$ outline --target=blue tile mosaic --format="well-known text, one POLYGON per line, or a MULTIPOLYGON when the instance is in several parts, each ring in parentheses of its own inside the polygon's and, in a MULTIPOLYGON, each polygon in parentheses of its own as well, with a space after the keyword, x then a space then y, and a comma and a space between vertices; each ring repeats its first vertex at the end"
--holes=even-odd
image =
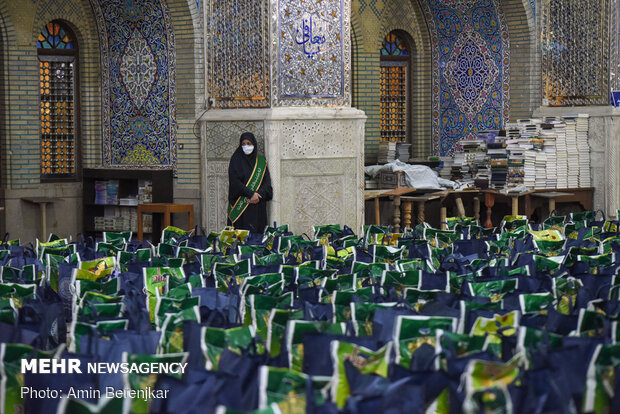
POLYGON ((103 163, 108 166, 132 166, 162 168, 174 167, 176 163, 176 125, 174 39, 168 8, 164 0, 99 0, 94 6, 100 33, 101 42, 103 91, 103 163))

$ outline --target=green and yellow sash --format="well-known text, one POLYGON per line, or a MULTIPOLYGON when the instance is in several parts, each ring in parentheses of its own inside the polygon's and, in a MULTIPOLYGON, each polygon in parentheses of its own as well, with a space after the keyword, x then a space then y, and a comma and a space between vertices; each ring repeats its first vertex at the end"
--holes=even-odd
MULTIPOLYGON (((246 185, 251 191, 256 192, 262 183, 266 169, 267 162, 264 156, 257 154, 256 161, 253 171, 246 185)), ((234 205, 228 204, 228 216, 233 224, 234 224, 243 213, 249 204, 247 197, 239 196, 234 205)))

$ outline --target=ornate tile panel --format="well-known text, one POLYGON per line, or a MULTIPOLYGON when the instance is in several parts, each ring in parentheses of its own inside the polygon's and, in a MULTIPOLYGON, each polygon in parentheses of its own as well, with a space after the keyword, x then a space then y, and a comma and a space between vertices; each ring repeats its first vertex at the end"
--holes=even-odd
POLYGON ((589 105, 607 105, 609 101, 609 53, 610 47, 609 38, 609 0, 544 0, 542 14, 542 85, 543 105, 560 106, 589 105))
POLYGON ((433 72, 432 121, 433 125, 432 142, 433 153, 443 155, 453 153, 458 140, 476 137, 478 131, 489 129, 500 129, 509 118, 509 36, 506 22, 499 0, 429 0, 421 2, 429 25, 433 50, 432 68, 433 72))
POLYGON ((206 4, 208 14, 206 31, 208 67, 208 94, 215 100, 214 108, 270 107, 269 40, 269 0, 209 0, 206 4))
POLYGON ((101 39, 103 111, 103 163, 108 166, 167 168, 176 167, 176 126, 174 36, 166 0, 100 0, 92 2, 101 39))
POLYGON ((350 105, 349 79, 350 65, 350 31, 349 26, 350 2, 341 0, 306 0, 298 3, 288 0, 272 0, 272 82, 275 106, 308 105, 310 100, 312 105, 350 105))

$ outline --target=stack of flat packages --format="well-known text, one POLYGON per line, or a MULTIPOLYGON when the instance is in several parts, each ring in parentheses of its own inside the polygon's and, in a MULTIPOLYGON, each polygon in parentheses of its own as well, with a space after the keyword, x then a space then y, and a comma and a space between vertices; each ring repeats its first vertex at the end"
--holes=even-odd
POLYGON ((450 180, 460 180, 469 174, 469 165, 468 165, 465 153, 461 151, 454 152, 453 162, 451 167, 450 180))
POLYGON ((566 124, 562 121, 554 119, 549 121, 553 126, 556 133, 556 154, 557 188, 568 188, 568 158, 566 136, 566 124))
POLYGON ((453 157, 449 156, 440 156, 439 158, 440 164, 438 173, 440 177, 446 179, 450 180, 451 178, 452 166, 453 168, 454 161, 453 157))
POLYGON ((379 145, 378 160, 378 164, 385 164, 395 160, 396 158, 396 142, 380 142, 379 145))
POLYGON ((590 151, 588 142, 589 114, 579 114, 576 120, 576 125, 577 145, 579 165, 579 187, 591 187, 590 159, 590 151))
POLYGON ((579 176, 580 172, 579 163, 579 152, 577 144, 576 119, 576 115, 564 115, 564 119, 566 126, 566 141, 568 170, 567 173, 567 188, 579 188, 579 176))
POLYGON ((524 156, 525 149, 519 145, 519 140, 514 138, 514 135, 509 135, 510 138, 506 140, 506 149, 508 156, 507 189, 523 185, 524 175, 524 166, 525 154, 524 156))
POLYGON ((400 142, 396 144, 396 158, 401 161, 403 162, 407 162, 408 161, 410 157, 409 150, 411 146, 411 144, 400 142))
POLYGON ((539 152, 532 149, 525 151, 524 156, 524 185, 529 188, 534 188, 536 183, 536 165, 537 153, 539 152))
POLYGON ((546 157, 546 168, 545 166, 546 179, 545 188, 557 188, 557 169, 556 146, 556 132, 552 124, 545 124, 547 123, 541 125, 540 137, 543 141, 543 146, 542 150, 546 157))
POLYGON ((487 144, 487 152, 489 159, 491 174, 490 187, 496 189, 503 189, 506 184, 508 169, 508 157, 504 142, 496 142, 487 144))

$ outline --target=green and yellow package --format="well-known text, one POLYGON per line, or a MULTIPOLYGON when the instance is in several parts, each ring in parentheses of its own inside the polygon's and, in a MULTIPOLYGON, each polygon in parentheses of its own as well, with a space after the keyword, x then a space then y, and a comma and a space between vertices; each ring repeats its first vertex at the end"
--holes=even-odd
POLYGON ((261 256, 255 253, 252 256, 252 266, 270 266, 283 264, 286 260, 286 256, 284 254, 280 254, 274 253, 261 256))
POLYGON ((351 320, 351 314, 350 303, 354 301, 354 296, 362 300, 368 302, 373 293, 373 287, 366 287, 352 291, 336 291, 332 294, 331 298, 333 309, 333 317, 332 322, 347 322, 351 320))
POLYGON ((440 329, 436 331, 437 340, 436 340, 439 345, 442 352, 448 351, 452 354, 458 357, 462 357, 482 351, 486 348, 487 342, 487 337, 479 336, 473 336, 465 334, 460 334, 449 331, 444 331, 440 329))
POLYGON ((113 296, 119 293, 121 284, 120 278, 112 278, 107 281, 103 281, 83 279, 75 279, 75 294, 79 300, 82 298, 87 291, 95 292, 113 296))
POLYGON ((395 263, 396 270, 403 272, 408 271, 423 270, 429 272, 434 272, 435 270, 426 260, 417 258, 419 259, 408 259, 400 260, 395 263))
POLYGON ((223 351, 227 349, 236 353, 241 354, 243 350, 249 347, 252 342, 255 332, 251 326, 238 327, 227 329, 203 326, 201 330, 201 348, 205 361, 205 368, 208 370, 218 370, 220 357, 223 351))
POLYGON ((424 344, 428 344, 434 347, 436 346, 436 331, 439 330, 456 332, 457 328, 457 318, 436 316, 408 315, 398 315, 395 320, 393 340, 395 348, 395 363, 403 366, 409 368, 414 353, 418 348, 424 344))
POLYGON ((509 361, 505 363, 479 360, 470 360, 464 373, 466 389, 466 394, 462 408, 465 413, 493 412, 500 413, 509 413, 513 412, 511 397, 508 391, 508 386, 517 380, 520 372, 519 367, 521 363, 521 355, 517 355, 509 361))
POLYGON ((547 293, 539 293, 523 294, 519 295, 519 301, 522 313, 525 314, 530 313, 547 314, 548 310, 552 305, 555 299, 551 293, 545 292, 547 293))
POLYGON ((241 291, 244 295, 255 294, 264 294, 270 296, 280 296, 283 292, 285 282, 284 281, 284 275, 281 273, 267 273, 244 278, 241 285, 241 291))
POLYGON ((519 215, 509 215, 504 217, 499 227, 504 231, 510 231, 527 226, 528 222, 527 220, 527 216, 519 215))
POLYGON ((579 336, 584 336, 595 337, 600 336, 604 333, 605 325, 606 315, 597 311, 591 311, 584 308, 580 308, 579 313, 577 327, 576 331, 579 336))
POLYGON ((36 285, 34 284, 3 283, 0 283, 0 298, 5 299, 12 299, 14 304, 17 308, 21 308, 24 301, 30 299, 36 299, 36 285))
MULTIPOLYGON (((290 292, 280 297, 271 297, 263 295, 247 295, 242 303, 242 310, 244 325, 253 327, 255 333, 262 338, 263 343, 267 344, 268 337, 269 321, 271 314, 274 309, 281 309, 291 307, 293 300, 293 293, 290 292)), ((258 352, 263 353, 266 347, 260 341, 257 345, 258 352)))
POLYGON ((0 412, 8 414, 11 413, 25 413, 25 398, 21 392, 23 387, 25 387, 24 376, 21 370, 21 359, 27 359, 52 358, 58 359, 63 349, 63 346, 54 351, 43 351, 37 350, 28 345, 16 344, 0 343, 0 412))
POLYGON ((390 264, 394 264, 398 261, 403 259, 405 255, 406 249, 405 245, 399 248, 390 246, 377 245, 373 245, 369 247, 369 252, 373 258, 373 262, 378 262, 390 264))
POLYGON ((114 319, 112 320, 103 320, 92 323, 79 322, 76 320, 72 321, 69 336, 68 348, 70 352, 81 353, 80 344, 80 340, 83 335, 95 334, 98 336, 108 336, 111 332, 119 330, 126 330, 129 322, 127 319, 114 319))
POLYGON ((335 291, 354 291, 359 288, 361 288, 361 284, 358 283, 358 279, 356 274, 345 274, 336 276, 335 278, 324 278, 322 284, 327 292, 332 293, 335 291))
POLYGON ((583 284, 580 280, 573 277, 556 277, 552 279, 552 291, 556 301, 556 309, 559 313, 567 315, 570 314, 571 310, 574 306, 576 301, 578 291, 579 291, 583 284))
POLYGON ((117 246, 122 245, 131 241, 132 235, 131 230, 126 232, 103 232, 103 242, 112 244, 117 246))
POLYGON ((187 321, 192 322, 200 323, 200 312, 198 306, 193 306, 181 310, 175 313, 166 313, 162 324, 160 341, 158 349, 158 353, 163 354, 171 354, 183 352, 184 348, 183 335, 183 323, 187 321))
POLYGON ((86 306, 78 310, 79 320, 94 323, 100 319, 117 319, 122 317, 124 310, 124 303, 98 303, 86 306))
POLYGON ((330 347, 333 366, 333 374, 331 380, 331 396, 338 408, 343 408, 350 394, 350 389, 345 370, 345 361, 348 361, 363 374, 372 374, 387 377, 392 346, 392 342, 389 342, 377 351, 373 351, 367 348, 349 343, 340 341, 332 341, 330 347))
POLYGON ((237 230, 231 227, 225 227, 219 234, 218 238, 220 243, 220 246, 225 247, 231 247, 235 242, 239 243, 243 243, 249 234, 250 232, 247 230, 237 230))
POLYGON ((184 239, 192 235, 195 230, 186 231, 177 227, 171 226, 167 226, 162 232, 160 243, 175 244, 184 239))
MULTIPOLYGON (((37 256, 39 260, 43 260, 44 256, 44 248, 60 248, 64 247, 68 245, 67 239, 59 239, 47 242, 41 242, 37 239, 35 243, 36 250, 37 252, 37 256)), ((55 253, 50 253, 53 254, 55 253)))
POLYGON ((501 336, 511 336, 516 335, 520 316, 519 311, 513 311, 503 314, 495 314, 490 318, 480 316, 476 318, 471 329, 470 334, 476 336, 483 336, 488 335, 490 344, 501 344, 501 336))
POLYGON ((101 253, 107 256, 117 256, 119 252, 124 251, 126 247, 127 246, 116 246, 113 244, 101 242, 97 242, 96 245, 95 250, 97 253, 101 253))
POLYGON ((338 237, 342 234, 342 230, 340 224, 329 224, 326 225, 313 226, 314 233, 313 234, 313 239, 318 240, 324 237, 338 237))
POLYGON ((286 347, 288 355, 289 368, 298 372, 303 372, 304 349, 303 342, 304 335, 308 333, 321 333, 341 335, 346 335, 346 323, 333 323, 322 321, 288 320, 286 330, 286 347))
POLYGON ((351 318, 356 336, 373 336, 373 320, 376 309, 381 308, 388 308, 396 306, 396 302, 375 303, 371 302, 351 302, 350 305, 351 318))
POLYGON ((231 279, 235 277, 235 284, 241 285, 244 278, 250 275, 250 261, 246 259, 233 264, 218 262, 216 262, 213 269, 213 273, 215 276, 216 287, 221 291, 226 291, 227 286, 231 284, 231 279))
POLYGON ((612 345, 599 345, 595 351, 588 368, 587 375, 585 383, 586 387, 583 400, 583 412, 602 414, 609 413, 612 406, 612 402, 616 381, 620 381, 620 379, 615 378, 615 369, 620 363, 620 344, 612 345))
POLYGON ((159 375, 167 375, 181 380, 182 373, 187 366, 188 353, 183 353, 160 355, 147 355, 131 354, 123 353, 123 362, 132 365, 149 364, 151 363, 160 364, 164 366, 172 363, 179 364, 175 366, 176 372, 156 374, 134 372, 130 370, 127 374, 123 374, 125 389, 129 389, 137 391, 136 397, 132 399, 130 409, 131 414, 146 414, 150 412, 151 399, 149 397, 157 392, 162 392, 154 389, 159 375), (176 370, 177 366, 180 370, 176 370))
POLYGON ((487 297, 491 299, 491 301, 496 301, 501 300, 506 293, 511 293, 518 289, 518 279, 502 279, 500 280, 496 280, 485 282, 469 282, 468 285, 472 296, 487 297))
POLYGON ((303 310, 294 310, 272 309, 269 315, 267 330, 266 346, 270 356, 274 357, 280 354, 285 331, 287 323, 290 320, 302 319, 304 315, 303 310))
MULTIPOLYGON (((310 378, 305 374, 294 372, 287 369, 268 366, 261 366, 259 370, 259 410, 269 410, 269 407, 273 407, 274 411, 278 413, 297 414, 306 414, 307 397, 306 388, 310 379, 315 398, 314 403, 318 406, 325 404, 327 394, 329 387, 329 377, 314 377, 310 378)), ((266 411, 270 413, 273 411, 266 411)))
POLYGON ((59 267, 59 263, 67 263, 66 257, 50 254, 46 254, 45 259, 46 272, 47 278, 51 287, 56 291, 58 291, 59 267))

